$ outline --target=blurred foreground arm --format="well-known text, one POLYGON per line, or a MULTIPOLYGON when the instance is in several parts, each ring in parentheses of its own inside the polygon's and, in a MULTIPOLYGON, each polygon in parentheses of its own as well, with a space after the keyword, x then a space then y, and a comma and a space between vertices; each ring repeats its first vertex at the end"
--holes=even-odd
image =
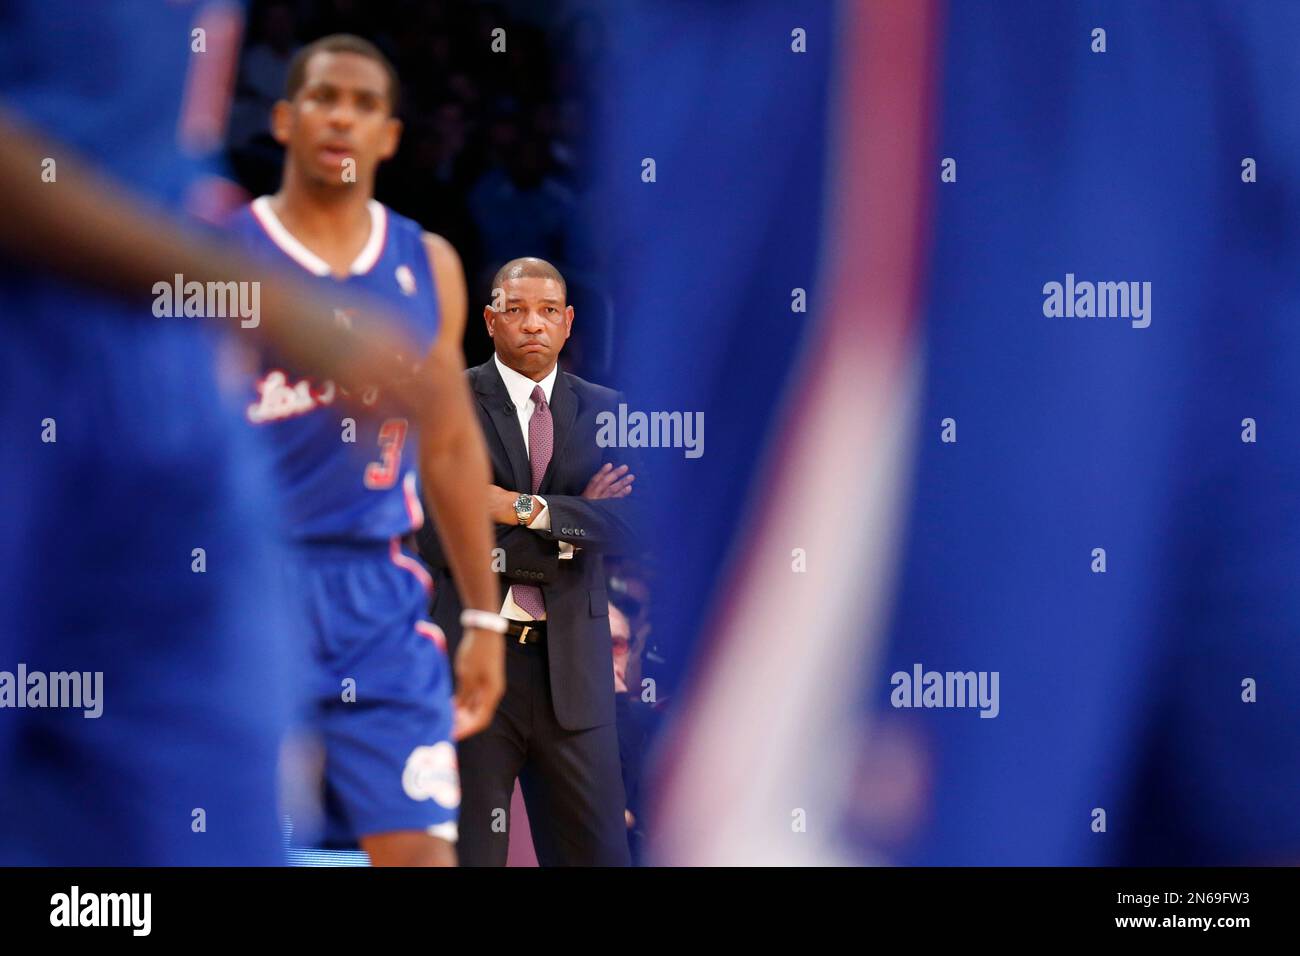
POLYGON ((58 182, 42 183, 40 173, 44 157, 68 152, 39 137, 0 108, 0 182, 8 183, 5 214, 0 217, 0 255, 140 303, 141 321, 178 321, 152 317, 153 285, 178 275, 195 282, 253 281, 260 284, 260 314, 256 325, 243 330, 235 320, 227 320, 305 371, 358 391, 370 383, 385 382, 390 398, 417 418, 421 406, 420 381, 409 374, 408 362, 398 356, 417 356, 416 346, 380 309, 360 300, 356 305, 374 317, 363 336, 338 327, 333 318, 337 302, 326 302, 309 284, 254 261, 219 240, 181 222, 179 216, 153 206, 75 159, 60 159, 58 182))
MULTIPOLYGON (((487 452, 472 405, 461 347, 467 312, 467 295, 462 266, 452 246, 439 237, 428 235, 425 242, 437 284, 441 316, 438 340, 427 358, 422 377, 428 385, 427 426, 420 435, 420 472, 426 498, 433 511, 444 554, 465 608, 497 613, 501 605, 500 589, 491 564, 493 533, 488 517, 486 489, 491 477, 487 452)), ((460 739, 486 729, 504 692, 504 639, 500 634, 466 627, 457 649, 454 738, 460 739)))

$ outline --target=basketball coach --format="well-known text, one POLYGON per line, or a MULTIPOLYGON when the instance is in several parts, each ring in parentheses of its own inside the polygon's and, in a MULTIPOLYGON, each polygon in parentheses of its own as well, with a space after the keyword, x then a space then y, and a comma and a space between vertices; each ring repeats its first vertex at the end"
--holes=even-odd
MULTIPOLYGON (((494 471, 489 506, 497 533, 495 564, 507 593, 501 613, 507 620, 507 688, 490 728, 458 744, 462 791, 458 853, 461 866, 506 865, 513 783, 519 778, 540 865, 628 865, 629 856, 615 714, 615 693, 603 555, 630 545, 632 474, 596 443, 598 413, 617 408, 618 393, 559 370, 557 362, 574 320, 563 277, 549 262, 529 257, 506 263, 493 280, 493 302, 483 313, 496 355, 468 373, 494 471)), ((432 617, 447 636, 453 658, 460 633, 460 603, 434 530, 425 526, 420 549, 436 578, 432 617)))

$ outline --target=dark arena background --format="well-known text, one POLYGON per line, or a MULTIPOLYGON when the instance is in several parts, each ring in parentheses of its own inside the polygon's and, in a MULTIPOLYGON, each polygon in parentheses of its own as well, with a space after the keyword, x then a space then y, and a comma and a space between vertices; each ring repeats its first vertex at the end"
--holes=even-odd
MULTIPOLYGON (((609 286, 609 258, 595 225, 612 211, 597 189, 596 156, 601 146, 596 124, 610 105, 596 82, 608 52, 607 4, 598 1, 552 3, 437 0, 254 2, 250 6, 231 112, 227 154, 233 174, 251 196, 270 194, 278 188, 283 152, 268 132, 269 109, 282 95, 291 56, 307 42, 336 32, 368 37, 392 59, 402 83, 402 143, 396 156, 380 168, 375 198, 451 241, 463 258, 473 304, 490 301, 491 277, 502 262, 528 254, 553 262, 565 275, 571 302, 583 318, 563 356, 566 368, 599 382, 607 378, 613 364, 613 306, 609 286), (492 30, 504 30, 508 40, 504 54, 491 50, 492 30)), ((491 356, 491 345, 480 321, 468 322, 465 346, 467 364, 475 365, 491 356)))
POLYGON ((652 945, 742 899, 727 927, 887 929, 906 947, 949 932, 999 941, 1181 929, 1232 940, 1265 925, 1292 937, 1300 825, 1300 0, 0 0, 0 915, 23 931, 214 940, 254 924, 305 941, 460 920, 462 932, 586 928, 590 908, 614 916, 613 945, 652 945))

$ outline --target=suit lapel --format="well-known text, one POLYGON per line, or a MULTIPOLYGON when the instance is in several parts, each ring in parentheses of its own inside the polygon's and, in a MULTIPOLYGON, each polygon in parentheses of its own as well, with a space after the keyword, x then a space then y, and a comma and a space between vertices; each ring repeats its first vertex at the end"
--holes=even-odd
POLYGON ((565 449, 565 445, 572 431, 578 409, 578 400, 565 372, 559 371, 552 390, 550 405, 553 423, 553 450, 552 457, 539 488, 539 493, 544 493, 551 489, 551 484, 555 479, 557 468, 565 449))
POLYGON ((480 404, 492 422, 506 452, 510 464, 515 487, 508 490, 517 491, 531 491, 531 479, 529 463, 516 410, 494 361, 490 360, 475 370, 475 391, 480 404))

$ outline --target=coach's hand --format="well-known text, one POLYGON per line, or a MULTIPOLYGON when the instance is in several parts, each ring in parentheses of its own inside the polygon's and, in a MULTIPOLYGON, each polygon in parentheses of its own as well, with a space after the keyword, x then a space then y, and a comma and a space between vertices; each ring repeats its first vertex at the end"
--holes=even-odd
POLYGON ((495 524, 514 525, 518 524, 518 518, 514 508, 514 503, 519 496, 516 492, 510 491, 492 483, 488 488, 488 509, 490 518, 495 524))
POLYGON ((634 475, 628 473, 628 465, 621 465, 616 468, 609 463, 605 463, 590 479, 581 496, 588 499, 623 498, 631 493, 634 475))
POLYGON ((452 737, 456 742, 480 732, 488 727, 505 689, 505 642, 502 634, 468 627, 463 633, 456 653, 455 670, 457 688, 454 699, 452 737))

